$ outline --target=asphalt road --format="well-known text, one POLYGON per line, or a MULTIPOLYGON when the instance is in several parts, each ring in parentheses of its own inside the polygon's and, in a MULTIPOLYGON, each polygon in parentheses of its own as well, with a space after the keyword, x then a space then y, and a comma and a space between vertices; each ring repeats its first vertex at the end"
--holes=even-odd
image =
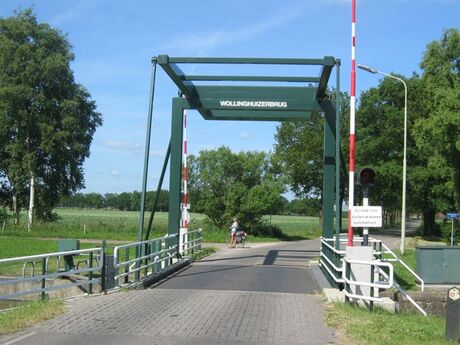
POLYGON ((224 345, 295 345, 306 344, 313 345, 336 344, 334 331, 326 327, 324 321, 324 304, 321 297, 317 294, 319 287, 307 265, 308 260, 318 256, 319 241, 302 241, 298 242, 251 245, 245 248, 225 249, 197 263, 149 289, 115 293, 104 296, 82 298, 68 302, 69 312, 21 334, 0 338, 0 345, 117 344, 199 345, 203 344, 224 345))

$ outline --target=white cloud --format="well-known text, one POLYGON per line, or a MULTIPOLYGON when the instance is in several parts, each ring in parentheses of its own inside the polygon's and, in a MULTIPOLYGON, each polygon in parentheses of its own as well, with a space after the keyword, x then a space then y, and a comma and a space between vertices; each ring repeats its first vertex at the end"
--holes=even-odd
POLYGON ((141 149, 141 145, 137 143, 126 142, 122 141, 106 140, 103 144, 104 147, 111 149, 122 151, 127 151, 131 152, 138 151, 141 149))
POLYGON ((305 6, 302 7, 289 9, 283 13, 279 10, 276 15, 262 21, 254 22, 250 25, 239 29, 228 29, 224 26, 213 32, 206 31, 198 32, 192 32, 188 34, 183 34, 172 38, 165 48, 168 50, 179 49, 183 51, 187 50, 196 52, 200 52, 201 55, 205 55, 205 52, 211 50, 217 46, 222 45, 234 44, 239 42, 244 41, 263 34, 276 28, 303 15, 305 6))
POLYGON ((81 0, 77 2, 74 2, 75 6, 71 7, 65 11, 62 12, 50 19, 49 21, 52 25, 57 26, 66 22, 79 19, 79 18, 83 17, 94 8, 95 4, 93 1, 86 0, 81 0))
POLYGON ((164 153, 158 150, 150 150, 150 157, 163 157, 164 155, 164 153))
POLYGON ((248 133, 246 132, 242 132, 240 133, 239 134, 239 138, 245 140, 243 139, 248 139, 250 137, 248 133))
POLYGON ((112 176, 116 176, 117 177, 121 176, 121 174, 118 170, 114 169, 113 168, 111 172, 112 176))

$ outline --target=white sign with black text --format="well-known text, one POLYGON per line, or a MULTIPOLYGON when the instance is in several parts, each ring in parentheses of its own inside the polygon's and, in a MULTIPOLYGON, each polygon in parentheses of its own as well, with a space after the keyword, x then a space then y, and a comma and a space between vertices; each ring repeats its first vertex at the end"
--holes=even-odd
POLYGON ((352 214, 351 213, 352 223, 352 227, 382 227, 382 206, 355 206, 351 208, 352 214))

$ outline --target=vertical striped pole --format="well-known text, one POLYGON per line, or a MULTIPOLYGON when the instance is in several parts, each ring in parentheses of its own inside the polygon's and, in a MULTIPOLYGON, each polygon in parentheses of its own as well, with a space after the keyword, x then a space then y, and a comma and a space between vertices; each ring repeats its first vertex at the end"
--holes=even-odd
POLYGON ((356 105, 355 101, 356 81, 356 60, 355 62, 356 54, 356 38, 355 34, 356 14, 356 0, 352 0, 352 33, 351 66, 351 81, 350 104, 350 127, 349 150, 349 197, 348 204, 349 208, 348 213, 348 246, 353 246, 353 228, 351 224, 352 222, 352 213, 351 209, 354 205, 354 186, 355 146, 355 109, 356 105))
POLYGON ((183 200, 182 223, 182 227, 186 229, 189 227, 188 220, 188 211, 187 207, 188 201, 188 194, 187 187, 188 179, 187 156, 187 129, 186 111, 184 108, 183 123, 183 200))

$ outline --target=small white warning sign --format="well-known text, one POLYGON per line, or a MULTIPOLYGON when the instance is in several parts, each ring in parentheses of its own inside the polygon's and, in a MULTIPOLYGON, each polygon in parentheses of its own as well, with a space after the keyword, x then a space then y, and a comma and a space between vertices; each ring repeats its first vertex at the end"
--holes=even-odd
POLYGON ((460 297, 460 291, 459 289, 454 287, 455 288, 450 289, 448 293, 450 299, 454 300, 454 301, 459 299, 460 297))
POLYGON ((382 206, 355 206, 351 208, 352 227, 382 227, 382 206))

